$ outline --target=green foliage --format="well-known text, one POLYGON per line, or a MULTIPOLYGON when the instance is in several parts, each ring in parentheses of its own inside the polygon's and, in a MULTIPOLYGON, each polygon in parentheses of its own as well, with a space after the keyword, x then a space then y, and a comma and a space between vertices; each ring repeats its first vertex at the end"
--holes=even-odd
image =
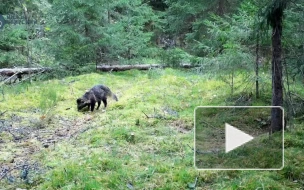
POLYGON ((40 102, 39 107, 45 112, 49 110, 47 109, 53 108, 56 104, 58 102, 59 98, 58 88, 54 87, 48 87, 46 88, 42 88, 41 91, 40 98, 40 102))
POLYGON ((84 66, 89 63, 106 63, 127 60, 139 57, 149 56, 149 46, 152 32, 145 29, 146 25, 155 22, 157 18, 147 4, 143 4, 140 0, 132 1, 122 1, 108 2, 109 1, 102 2, 93 0, 76 2, 69 1, 65 2, 59 1, 53 1, 52 10, 50 16, 54 18, 51 27, 50 34, 55 41, 52 43, 54 55, 57 60, 64 62, 64 64, 68 64, 70 68, 78 68, 84 66))
POLYGON ((291 2, 290 0, 274 0, 270 2, 269 2, 265 8, 264 11, 263 15, 266 21, 266 25, 268 25, 272 27, 275 27, 277 22, 279 18, 283 17, 284 11, 287 6, 287 4, 291 2))
MULTIPOLYGON (((0 36, 0 67, 10 67, 36 63, 62 70, 60 75, 81 73, 89 70, 81 68, 96 64, 115 63, 131 64, 145 61, 146 57, 158 60, 159 56, 171 66, 176 66, 184 60, 189 60, 194 63, 201 63, 206 62, 206 58, 216 62, 219 55, 231 61, 231 57, 238 57, 232 62, 236 62, 234 67, 238 67, 242 61, 240 59, 250 58, 251 65, 255 54, 256 33, 258 29, 257 23, 261 22, 261 12, 271 14, 271 5, 274 11, 285 7, 285 1, 275 1, 267 3, 262 1, 249 1, 241 2, 237 0, 230 1, 228 6, 226 1, 219 0, 213 1, 179 1, 165 0, 161 1, 121 0, 113 2, 92 0, 84 1, 62 1, 56 0, 26 1, 21 5, 15 0, 10 3, 4 2, 6 8, 0 8, 2 14, 15 13, 22 15, 25 7, 31 17, 38 20, 38 24, 34 26, 30 25, 7 25, 0 36), (163 35, 168 35, 175 39, 179 47, 165 52, 154 46, 158 38, 163 35), (192 56, 187 55, 189 52, 192 56)), ((287 54, 286 60, 289 64, 289 71, 292 75, 303 76, 301 49, 303 32, 294 31, 301 23, 303 6, 297 2, 286 7, 286 17, 283 41, 287 54)), ((270 46, 269 35, 267 40, 263 35, 260 43, 263 50, 261 60, 269 59, 270 46)))
POLYGON ((250 33, 251 28, 250 28, 254 21, 250 16, 244 16, 247 12, 241 11, 240 13, 233 16, 224 18, 214 15, 213 14, 212 20, 206 20, 205 23, 207 27, 208 25, 208 30, 211 35, 211 39, 207 39, 202 41, 203 42, 198 42, 198 49, 208 55, 201 60, 202 67, 209 68, 207 69, 203 69, 204 73, 205 71, 216 73, 221 76, 224 76, 223 80, 228 83, 231 88, 231 94, 234 90, 234 86, 233 82, 235 75, 239 72, 248 72, 253 71, 254 62, 253 51, 246 46, 250 43, 248 40, 250 33), (210 43, 217 39, 217 43, 210 43), (224 79, 227 75, 229 79, 224 79), (239 25, 239 23, 243 23, 243 25, 239 25), (243 15, 242 17, 239 15, 243 15))
POLYGON ((220 0, 210 1, 200 1, 196 0, 192 1, 174 0, 165 0, 166 4, 168 5, 168 9, 166 11, 166 25, 167 23, 166 31, 171 34, 175 35, 186 34, 192 34, 194 40, 201 40, 202 34, 205 34, 206 30, 204 30, 204 26, 201 22, 208 18, 210 13, 214 13, 218 15, 223 15, 223 14, 232 12, 239 6, 236 6, 240 3, 236 0, 229 2, 228 6, 225 1, 220 0))
POLYGON ((56 60, 60 61, 64 61, 64 63, 69 63, 69 68, 74 69, 94 61, 95 57, 95 48, 93 39, 102 37, 98 32, 101 26, 97 26, 102 23, 103 19, 102 13, 104 9, 99 10, 100 6, 100 3, 94 6, 92 5, 93 1, 79 1, 75 2, 69 1, 64 2, 60 1, 53 1, 52 7, 52 11, 49 13, 52 18, 49 27, 50 28, 49 35, 54 39, 54 43, 51 43, 53 52, 56 60))
POLYGON ((166 2, 168 6, 168 10, 166 12, 166 23, 169 27, 167 29, 169 33, 178 34, 180 34, 186 31, 190 28, 192 23, 188 21, 192 19, 193 19, 196 13, 197 14, 204 9, 204 6, 195 6, 199 2, 195 1, 174 1, 168 0, 164 2, 166 2))
POLYGON ((150 40, 152 36, 152 32, 146 30, 144 25, 155 22, 156 17, 153 13, 151 8, 145 4, 142 4, 140 0, 135 1, 125 2, 121 4, 118 2, 113 6, 118 9, 119 16, 117 15, 114 16, 115 21, 109 24, 105 33, 105 38, 100 41, 101 45, 107 46, 107 44, 113 44, 109 47, 106 47, 114 59, 121 58, 130 59, 134 57, 139 57, 147 55, 149 50, 149 46, 150 40))
POLYGON ((161 58, 163 63, 164 64, 171 67, 179 67, 181 63, 185 62, 188 63, 191 57, 188 53, 183 50, 179 48, 174 48, 172 49, 163 50, 161 54, 161 58))
POLYGON ((5 25, 5 29, 1 30, 2 35, 0 35, 0 50, 1 54, 0 59, 0 67, 9 67, 22 65, 26 64, 26 58, 25 56, 27 51, 25 47, 26 39, 27 34, 24 27, 12 27, 5 25))
POLYGON ((252 10, 257 8, 247 9, 248 5, 244 3, 245 5, 241 7, 239 11, 235 14, 230 17, 226 16, 227 17, 221 17, 216 15, 212 15, 210 19, 203 21, 206 26, 209 34, 209 39, 203 39, 202 42, 197 42, 199 50, 205 50, 205 54, 212 56, 217 56, 228 51, 227 53, 231 53, 231 51, 237 51, 249 53, 253 53, 253 51, 248 48, 248 44, 252 44, 249 38, 252 31, 252 27, 254 23, 254 19, 252 16, 252 10))
POLYGON ((156 69, 150 69, 148 73, 148 78, 150 79, 154 79, 158 78, 164 74, 162 73, 164 73, 162 69, 154 68, 156 69))
POLYGON ((291 4, 289 9, 285 10, 284 28, 282 42, 284 49, 284 63, 287 70, 286 74, 290 76, 292 80, 303 80, 304 78, 304 45, 303 47, 304 41, 304 34, 300 28, 304 24, 303 20, 303 16, 304 6, 301 4, 291 4), (295 30, 295 28, 299 28, 295 30))

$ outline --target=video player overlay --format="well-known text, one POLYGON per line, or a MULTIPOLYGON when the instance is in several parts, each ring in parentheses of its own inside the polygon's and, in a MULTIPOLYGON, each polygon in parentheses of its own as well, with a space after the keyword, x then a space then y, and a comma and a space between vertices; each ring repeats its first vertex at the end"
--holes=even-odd
MULTIPOLYGON (((284 111, 281 107, 265 106, 203 106, 195 108, 195 155, 194 153, 195 166, 197 169, 214 170, 281 170, 284 166, 284 146, 283 142, 284 134, 284 127, 282 131, 271 133, 271 109, 278 109, 284 116, 284 111)), ((284 126, 284 118, 282 118, 283 126, 284 126)))

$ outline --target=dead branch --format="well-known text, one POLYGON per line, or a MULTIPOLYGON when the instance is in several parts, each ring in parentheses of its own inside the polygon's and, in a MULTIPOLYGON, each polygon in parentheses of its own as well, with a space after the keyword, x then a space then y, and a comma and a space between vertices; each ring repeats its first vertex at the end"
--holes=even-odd
POLYGON ((73 133, 70 135, 70 139, 75 138, 73 137, 77 138, 78 134, 81 134, 93 128, 94 127, 90 126, 88 127, 83 129, 79 131, 77 131, 73 133))
POLYGON ((0 113, 0 116, 3 116, 7 111, 8 110, 5 111, 0 113))
POLYGON ((144 115, 145 115, 147 119, 153 118, 158 119, 169 119, 164 116, 159 114, 155 114, 151 116, 149 116, 146 114, 142 111, 142 113, 144 113, 144 115))
POLYGON ((152 118, 150 117, 146 114, 142 111, 142 113, 144 113, 144 115, 145 115, 147 119, 152 118))

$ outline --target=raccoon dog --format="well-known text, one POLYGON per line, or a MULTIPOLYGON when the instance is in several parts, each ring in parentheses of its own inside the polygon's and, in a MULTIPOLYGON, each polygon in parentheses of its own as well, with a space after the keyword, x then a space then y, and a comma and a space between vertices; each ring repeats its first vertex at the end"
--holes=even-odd
POLYGON ((110 97, 117 101, 119 101, 118 100, 115 94, 111 92, 111 90, 107 87, 103 85, 96 85, 88 91, 80 98, 77 99, 77 105, 78 111, 87 106, 89 110, 94 111, 95 104, 96 102, 98 103, 97 110, 99 109, 101 102, 102 101, 104 105, 105 109, 107 106, 107 97, 110 97))

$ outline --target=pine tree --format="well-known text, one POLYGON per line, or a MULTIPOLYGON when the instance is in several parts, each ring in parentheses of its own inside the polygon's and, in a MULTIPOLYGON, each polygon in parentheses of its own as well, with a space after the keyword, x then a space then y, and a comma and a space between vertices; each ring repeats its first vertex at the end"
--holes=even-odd
MULTIPOLYGON (((283 26, 283 21, 284 11, 286 8, 289 1, 285 0, 274 0, 268 4, 265 10, 265 17, 267 24, 271 26, 272 30, 272 88, 272 106, 283 106, 283 76, 282 69, 283 71, 282 62, 282 46, 281 42, 283 26)), ((273 108, 271 112, 271 126, 272 132, 282 130, 283 126, 283 113, 281 109, 273 108)))

